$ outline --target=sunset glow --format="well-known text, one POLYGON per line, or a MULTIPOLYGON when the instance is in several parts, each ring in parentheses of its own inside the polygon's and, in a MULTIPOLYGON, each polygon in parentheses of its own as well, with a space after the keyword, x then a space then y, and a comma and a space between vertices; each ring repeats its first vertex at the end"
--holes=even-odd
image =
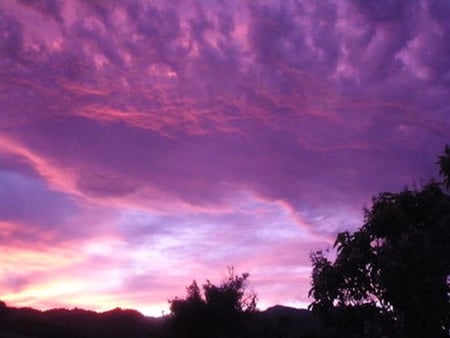
POLYGON ((258 293, 260 309, 280 303, 304 308, 309 303, 310 251, 330 247, 337 232, 361 226, 363 207, 370 204, 372 196, 382 191, 399 191, 407 184, 419 184, 437 174, 435 163, 445 144, 450 143, 450 2, 427 0, 399 1, 193 1, 102 1, 2 0, 0 10, 0 299, 12 306, 27 306, 43 309, 59 307, 105 310, 117 307, 134 308, 148 315, 168 313, 168 299, 183 295, 191 280, 219 282, 231 265, 239 272, 249 272, 251 287, 258 293))

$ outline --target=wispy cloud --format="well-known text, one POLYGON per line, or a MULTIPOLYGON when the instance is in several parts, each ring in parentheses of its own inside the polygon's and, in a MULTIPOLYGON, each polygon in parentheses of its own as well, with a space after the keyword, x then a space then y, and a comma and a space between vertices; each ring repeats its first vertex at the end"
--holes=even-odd
POLYGON ((37 306, 87 306, 94 308, 121 305, 155 311, 170 297, 183 292, 190 279, 218 278, 228 264, 251 272, 263 302, 306 303, 310 251, 330 244, 336 231, 356 227, 361 220, 361 208, 380 190, 399 190, 406 184, 428 179, 436 173, 433 163, 450 136, 449 103, 449 5, 443 1, 375 2, 347 1, 248 2, 146 1, 6 1, 0 3, 0 228, 2 250, 9 252, 8 259, 2 254, 0 293, 8 302, 37 306), (43 257, 31 258, 44 248, 43 257))

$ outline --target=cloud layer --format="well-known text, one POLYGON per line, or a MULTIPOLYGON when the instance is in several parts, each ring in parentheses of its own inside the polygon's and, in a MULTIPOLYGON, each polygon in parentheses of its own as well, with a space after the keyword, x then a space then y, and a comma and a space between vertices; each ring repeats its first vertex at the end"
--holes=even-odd
POLYGON ((402 189, 405 184, 419 183, 437 174, 433 164, 450 137, 449 91, 450 79, 450 4, 442 1, 288 1, 284 2, 260 1, 110 1, 106 2, 37 0, 32 2, 7 0, 0 3, 0 248, 0 296, 9 303, 39 307, 82 306, 98 309, 124 305, 155 314, 167 308, 166 299, 181 294, 192 278, 218 280, 228 264, 249 272, 263 307, 275 303, 305 305, 309 286, 309 251, 328 246, 338 230, 355 228, 361 220, 361 210, 378 191, 402 189))

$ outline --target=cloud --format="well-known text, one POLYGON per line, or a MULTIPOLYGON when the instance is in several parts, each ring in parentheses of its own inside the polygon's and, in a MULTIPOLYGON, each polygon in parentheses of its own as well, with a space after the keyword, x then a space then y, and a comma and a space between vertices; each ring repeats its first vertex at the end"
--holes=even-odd
MULTIPOLYGON (((345 189, 344 182, 362 184, 351 177, 374 174, 361 164, 349 177, 348 158, 357 157, 366 150, 374 154, 385 147, 379 137, 381 130, 391 144, 408 130, 405 140, 413 133, 424 141, 437 130, 444 138, 448 133, 436 123, 442 117, 444 84, 437 83, 420 93, 426 98, 433 94, 437 121, 418 110, 426 106, 418 98, 407 102, 404 98, 411 85, 404 90, 401 86, 423 76, 432 76, 431 67, 440 63, 427 63, 419 50, 431 50, 418 47, 425 38, 433 37, 432 56, 446 55, 438 36, 430 31, 426 13, 410 19, 405 13, 416 5, 397 5, 389 2, 373 5, 362 3, 324 3, 305 2, 298 5, 253 5, 243 6, 248 25, 243 44, 231 39, 243 22, 229 7, 220 7, 220 16, 203 6, 189 9, 187 18, 180 16, 175 7, 134 2, 125 6, 115 3, 104 5, 81 3, 74 6, 86 15, 71 21, 57 21, 64 39, 53 48, 45 47, 33 51, 23 45, 24 33, 18 20, 10 15, 5 45, 12 61, 25 60, 25 68, 9 75, 8 92, 18 99, 3 102, 6 111, 15 112, 4 119, 5 126, 17 126, 9 134, 54 162, 57 167, 80 167, 74 172, 77 189, 86 194, 108 194, 99 181, 101 176, 113 196, 117 191, 128 192, 151 181, 152 188, 194 203, 218 199, 213 192, 224 182, 246 182, 251 189, 272 198, 282 198, 299 208, 303 189, 310 197, 316 185, 318 198, 326 198, 322 192, 334 182, 343 183, 333 194, 345 189), (130 172, 135 174, 131 182, 124 182, 123 176, 130 172), (134 136, 136 127, 153 132, 134 136), (149 151, 147 157, 132 142, 149 151), (425 29, 414 28, 412 19, 425 29), (222 170, 215 169, 218 162, 223 166, 222 170), (309 173, 317 173, 315 181, 309 173), (334 156, 325 156, 336 149, 334 156), (334 165, 333 172, 325 170, 334 165)), ((33 7, 58 16, 65 12, 42 3, 33 7)), ((370 155, 375 167, 385 165, 370 155)), ((363 188, 361 196, 373 190, 363 188)), ((445 24, 436 19, 435 24, 440 27, 445 24)), ((428 5, 430 15, 436 11, 428 5)), ((410 144, 411 153, 416 144, 410 144)))
POLYGON ((22 35, 22 28, 21 24, 10 15, 2 11, 0 14, 2 18, 2 26, 1 28, 3 33, 1 37, 2 45, 1 51, 4 56, 17 56, 20 51, 22 47, 23 42, 22 35))
MULTIPOLYGON (((84 253, 78 268, 86 272, 94 266, 107 276, 114 271, 118 285, 110 286, 119 294, 131 292, 125 285, 143 285, 168 271, 158 264, 158 260, 180 272, 166 283, 182 288, 195 275, 206 280, 217 266, 233 263, 254 269, 258 285, 269 285, 267 271, 278 264, 280 268, 280 290, 290 289, 282 280, 307 278, 308 252, 330 242, 336 231, 355 228, 361 220, 361 209, 378 191, 403 189, 404 184, 423 181, 436 174, 433 163, 450 136, 448 115, 449 43, 448 5, 441 2, 344 1, 252 2, 151 2, 138 0, 101 2, 6 1, 0 5, 1 24, 0 165, 0 213, 1 231, 12 239, 27 239, 9 246, 52 243, 60 251, 67 245, 101 242, 123 255, 105 261, 105 254, 95 254, 97 266, 87 264, 93 253, 84 253), (143 266, 142 256, 156 265, 151 269, 143 266), (296 263, 301 271, 289 272, 296 263), (188 269, 186 261, 196 262, 188 269)), ((160 288, 165 279, 158 277, 152 286, 160 288)), ((55 276, 62 274, 55 261, 55 276)), ((132 296, 143 295, 139 289, 132 296)))
POLYGON ((55 2, 51 0, 40 0, 36 1, 32 0, 20 0, 18 1, 24 4, 24 5, 29 6, 38 11, 44 15, 49 17, 55 20, 59 23, 62 23, 64 20, 62 11, 62 7, 65 2, 55 2))
POLYGON ((12 172, 0 171, 0 184, 2 188, 0 192, 0 221, 14 221, 31 224, 42 227, 53 228, 60 224, 70 217, 72 213, 76 212, 76 208, 73 203, 65 195, 54 192, 48 189, 43 182, 35 179, 12 172))

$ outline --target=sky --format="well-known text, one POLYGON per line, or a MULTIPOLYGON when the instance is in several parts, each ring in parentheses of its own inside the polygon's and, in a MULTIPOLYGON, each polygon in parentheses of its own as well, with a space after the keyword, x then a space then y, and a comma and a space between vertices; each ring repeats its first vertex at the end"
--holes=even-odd
POLYGON ((437 175, 436 159, 450 141, 450 0, 374 1, 261 1, 41 0, 1 0, 0 13, 0 299, 12 306, 83 308, 101 311, 116 307, 133 308, 151 316, 169 312, 168 298, 182 297, 191 281, 219 283, 231 265, 238 273, 249 272, 250 287, 258 294, 260 309, 277 304, 307 307, 311 273, 310 252, 330 247, 338 231, 357 229, 363 223, 362 210, 379 191, 398 191, 411 184, 420 184, 437 175))

